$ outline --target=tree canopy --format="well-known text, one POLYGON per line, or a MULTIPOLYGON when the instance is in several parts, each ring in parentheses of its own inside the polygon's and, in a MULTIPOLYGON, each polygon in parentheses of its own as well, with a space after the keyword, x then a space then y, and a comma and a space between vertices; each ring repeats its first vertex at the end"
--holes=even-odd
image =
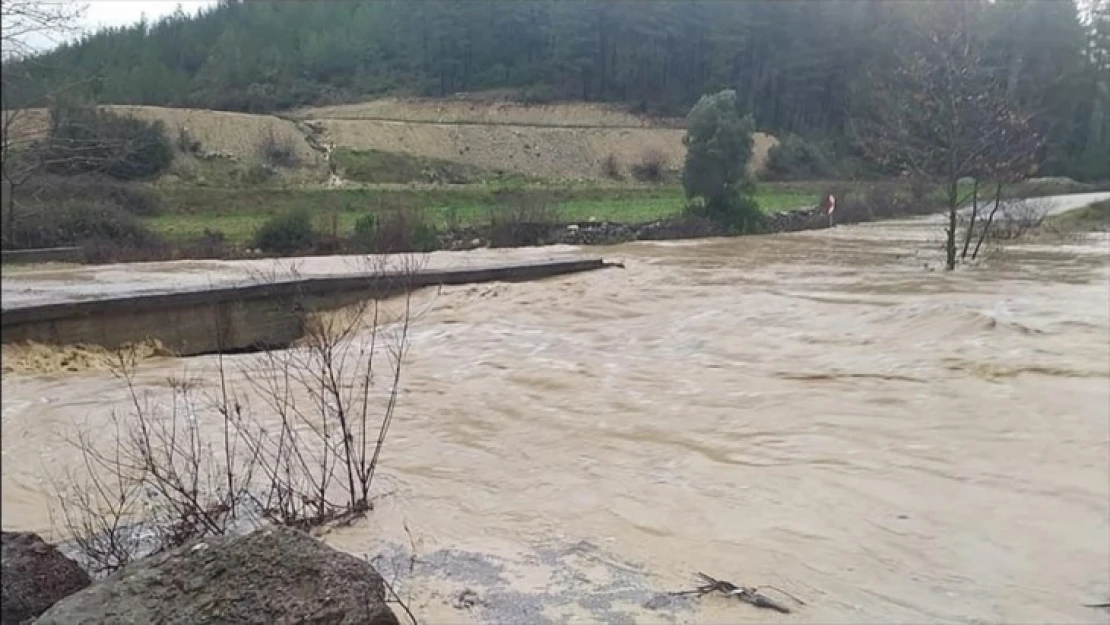
POLYGON ((726 90, 715 94, 702 97, 687 116, 687 133, 684 139, 687 150, 683 175, 683 187, 688 198, 699 198, 708 206, 723 212, 735 203, 745 176, 745 169, 750 158, 753 144, 752 134, 753 128, 750 118, 740 116, 736 91, 726 90))
MULTIPOLYGON (((895 3, 834 0, 815 2, 672 0, 637 2, 626 0, 457 0, 338 2, 276 2, 229 0, 197 16, 173 15, 160 21, 102 30, 34 59, 5 63, 5 107, 31 104, 64 86, 90 102, 182 106, 263 113, 302 105, 356 100, 386 93, 433 95, 501 88, 521 89, 536 101, 550 98, 627 102, 647 112, 681 115, 703 94, 734 88, 741 113, 751 115, 759 130, 823 139, 843 150, 850 142, 848 128, 868 94, 870 69, 888 62, 910 13, 930 10, 930 3, 895 3)), ((1107 176, 1110 169, 1110 125, 1107 121, 1107 0, 1095 0, 1084 18, 1072 0, 974 0, 988 13, 987 56, 1006 61, 1007 94, 1035 115, 1035 125, 1051 146, 1044 158, 1045 173, 1091 178, 1107 176)))

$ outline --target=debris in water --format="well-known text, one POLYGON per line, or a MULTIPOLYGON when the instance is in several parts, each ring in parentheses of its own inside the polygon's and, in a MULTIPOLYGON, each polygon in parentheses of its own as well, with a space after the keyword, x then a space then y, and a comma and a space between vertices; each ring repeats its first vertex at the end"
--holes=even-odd
POLYGON ((457 596, 453 604, 456 609, 469 609, 477 605, 484 605, 485 603, 473 589, 466 588, 457 596))
POLYGON ((735 596, 739 601, 748 603, 756 607, 775 610, 781 613, 787 614, 792 613, 790 609, 760 593, 760 588, 771 588, 783 593, 801 605, 805 605, 803 601, 783 591, 772 586, 754 587, 743 587, 724 580, 717 580, 699 571, 698 575, 705 583, 694 590, 671 593, 677 595, 697 594, 699 597, 713 592, 717 592, 730 596, 735 596))

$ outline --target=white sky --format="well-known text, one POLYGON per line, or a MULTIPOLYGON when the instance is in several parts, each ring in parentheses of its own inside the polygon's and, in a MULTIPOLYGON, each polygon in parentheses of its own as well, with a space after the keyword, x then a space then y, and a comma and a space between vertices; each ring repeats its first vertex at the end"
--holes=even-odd
POLYGON ((192 14, 204 7, 216 4, 215 0, 89 0, 82 25, 91 31, 106 26, 120 26, 135 23, 145 14, 148 21, 155 21, 159 18, 172 13, 180 5, 185 13, 192 14))
MULTIPOLYGON (((116 27, 136 23, 145 15, 148 21, 153 22, 174 12, 179 5, 186 14, 193 14, 206 7, 216 4, 216 0, 84 0, 61 0, 67 2, 85 6, 83 17, 78 25, 78 32, 62 34, 54 33, 48 34, 34 33, 20 39, 37 50, 47 50, 66 40, 74 38, 83 32, 94 31, 104 27, 116 27)), ((55 2, 59 0, 45 0, 55 2)))

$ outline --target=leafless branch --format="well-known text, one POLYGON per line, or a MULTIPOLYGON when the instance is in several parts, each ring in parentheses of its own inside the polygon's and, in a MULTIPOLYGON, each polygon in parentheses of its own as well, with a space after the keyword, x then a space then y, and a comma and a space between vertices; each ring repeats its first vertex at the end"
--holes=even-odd
POLYGON ((0 22, 2 29, 0 40, 2 44, 4 61, 28 57, 39 51, 36 43, 57 43, 62 36, 76 32, 79 21, 86 11, 87 5, 82 3, 63 0, 59 1, 41 0, 0 0, 0 22))

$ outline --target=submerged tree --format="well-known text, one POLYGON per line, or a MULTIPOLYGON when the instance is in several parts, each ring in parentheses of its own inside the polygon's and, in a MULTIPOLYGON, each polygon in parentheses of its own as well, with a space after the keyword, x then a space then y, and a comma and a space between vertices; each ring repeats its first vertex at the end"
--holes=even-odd
POLYGON ((878 68, 871 78, 870 98, 854 123, 861 146, 876 162, 906 174, 942 184, 945 191, 947 218, 945 251, 947 269, 954 270, 957 260, 957 235, 958 213, 961 202, 959 180, 967 176, 1008 182, 1026 175, 1042 142, 1031 126, 1032 115, 1020 109, 1007 90, 1007 67, 987 58, 986 5, 970 0, 925 6, 899 5, 907 14, 899 39, 903 42, 887 67, 878 68))
POLYGON ((758 216, 757 207, 751 197, 753 185, 746 177, 747 165, 752 153, 754 125, 750 117, 742 116, 738 110, 737 93, 733 90, 726 90, 715 94, 703 96, 687 116, 687 132, 683 140, 687 150, 683 175, 683 185, 687 198, 693 201, 703 214, 731 228, 743 228, 758 216))

